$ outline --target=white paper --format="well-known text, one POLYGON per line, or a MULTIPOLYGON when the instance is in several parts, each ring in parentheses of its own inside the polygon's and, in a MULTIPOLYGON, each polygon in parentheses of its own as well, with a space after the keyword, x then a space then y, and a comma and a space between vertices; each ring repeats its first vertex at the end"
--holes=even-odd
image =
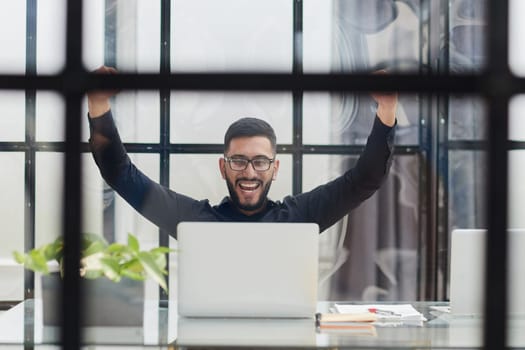
POLYGON ((410 304, 335 304, 335 308, 338 313, 368 313, 370 309, 374 309, 393 313, 393 315, 384 315, 380 313, 376 314, 379 320, 400 321, 402 322, 407 321, 426 321, 426 318, 410 304))

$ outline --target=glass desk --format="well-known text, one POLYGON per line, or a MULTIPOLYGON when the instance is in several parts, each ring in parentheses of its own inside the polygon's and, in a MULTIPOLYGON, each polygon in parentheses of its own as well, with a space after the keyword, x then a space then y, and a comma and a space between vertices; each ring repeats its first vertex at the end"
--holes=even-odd
MULTIPOLYGON (((482 346, 483 326, 481 317, 454 316, 439 309, 447 306, 447 303, 419 302, 411 303, 428 319, 421 326, 406 324, 393 324, 377 325, 367 324, 348 330, 323 330, 316 327, 314 319, 210 319, 178 318, 175 305, 159 306, 158 301, 145 301, 144 327, 88 327, 83 330, 83 342, 88 349, 138 348, 143 349, 180 349, 224 347, 257 347, 280 348, 284 347, 307 348, 455 348, 478 348, 482 346)), ((5 349, 25 349, 33 347, 37 349, 59 349, 59 328, 42 325, 42 301, 29 299, 0 315, 0 348, 5 349)), ((508 318, 508 345, 513 348, 525 348, 525 315, 508 318)), ((319 312, 326 312, 333 303, 329 302, 319 302, 318 307, 319 312)))

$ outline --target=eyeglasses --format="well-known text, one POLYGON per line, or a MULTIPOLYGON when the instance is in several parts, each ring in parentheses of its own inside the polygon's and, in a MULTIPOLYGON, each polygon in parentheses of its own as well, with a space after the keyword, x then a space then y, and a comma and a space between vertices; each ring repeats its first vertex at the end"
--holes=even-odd
POLYGON ((265 157, 257 157, 250 160, 245 158, 235 157, 229 158, 231 157, 224 157, 225 161, 228 162, 230 168, 235 171, 242 171, 246 169, 249 163, 251 163, 254 170, 261 172, 269 170, 270 166, 274 161, 274 159, 270 159, 265 157))

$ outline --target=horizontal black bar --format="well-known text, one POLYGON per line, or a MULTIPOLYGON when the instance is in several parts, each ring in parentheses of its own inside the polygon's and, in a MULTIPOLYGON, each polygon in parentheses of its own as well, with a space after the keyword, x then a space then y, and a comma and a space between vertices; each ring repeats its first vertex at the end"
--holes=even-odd
MULTIPOLYGON (((489 146, 488 141, 484 140, 449 140, 447 143, 447 148, 450 150, 472 150, 476 151, 477 150, 488 151, 489 146)), ((508 140, 506 143, 506 150, 525 150, 525 141, 516 141, 508 140)))
MULTIPOLYGON (((364 145, 303 145, 299 147, 289 144, 278 145, 278 153, 287 154, 291 154, 298 151, 304 154, 359 154, 364 150, 364 145)), ((23 142, 0 142, 0 152, 24 152, 32 148, 37 152, 64 152, 66 147, 64 142, 36 142, 31 146, 23 142)), ((170 144, 167 151, 174 154, 181 153, 196 154, 219 153, 223 152, 223 144, 170 144)), ((476 151, 488 151, 488 144, 486 140, 449 140, 446 146, 448 150, 455 151, 469 150, 476 151)), ((164 150, 160 144, 152 143, 125 143, 126 150, 131 153, 159 153, 164 150)), ((396 145, 394 149, 394 154, 416 154, 421 152, 421 147, 417 145, 396 145)), ((507 141, 507 150, 525 150, 525 141, 507 141)), ((90 148, 88 143, 81 143, 81 152, 86 153, 90 153, 90 148)))
POLYGON ((0 89, 19 89, 58 90, 66 94, 74 92, 83 92, 94 89, 136 89, 155 90, 160 89, 213 91, 217 90, 236 91, 348 91, 358 92, 381 91, 395 91, 409 93, 436 93, 440 94, 461 93, 510 95, 525 92, 525 78, 515 77, 510 75, 495 78, 484 74, 478 75, 433 75, 403 74, 375 75, 359 73, 323 74, 254 73, 186 73, 164 74, 136 74, 124 73, 113 75, 99 75, 91 73, 70 73, 65 75, 45 76, 0 75, 0 89))

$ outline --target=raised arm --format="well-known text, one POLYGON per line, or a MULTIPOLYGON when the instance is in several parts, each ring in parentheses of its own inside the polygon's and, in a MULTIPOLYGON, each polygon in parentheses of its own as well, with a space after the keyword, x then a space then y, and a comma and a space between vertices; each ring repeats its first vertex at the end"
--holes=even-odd
MULTIPOLYGON (((120 138, 118 131, 112 116, 110 105, 110 98, 115 95, 117 91, 90 91, 88 95, 88 100, 90 135, 89 143, 95 161, 104 180, 125 200, 140 213, 155 224, 175 236, 176 226, 181 220, 192 220, 200 207, 197 201, 172 191, 152 180, 138 169, 129 158, 120 138)), ((116 70, 109 67, 101 67, 95 71, 102 74, 115 74, 116 70)))
MULTIPOLYGON (((90 118, 98 118, 102 116, 110 110, 110 98, 118 92, 114 90, 106 90, 102 91, 96 90, 98 91, 91 91, 87 93, 88 99, 88 109, 90 118)), ((102 66, 97 69, 93 72, 99 74, 116 74, 117 70, 112 67, 102 66)))

